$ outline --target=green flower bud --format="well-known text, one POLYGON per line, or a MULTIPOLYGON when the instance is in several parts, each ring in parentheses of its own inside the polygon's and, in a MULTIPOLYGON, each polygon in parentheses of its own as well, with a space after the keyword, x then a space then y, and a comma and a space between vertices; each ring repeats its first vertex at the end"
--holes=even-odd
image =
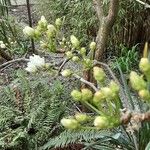
POLYGON ((77 113, 76 115, 75 113, 75 119, 79 122, 84 122, 88 120, 88 116, 85 114, 81 113, 77 113))
POLYGON ((55 26, 51 24, 47 26, 47 30, 48 28, 47 32, 47 36, 50 38, 55 36, 56 35, 56 31, 57 31, 55 27, 53 27, 55 26))
POLYGON ((38 24, 40 28, 46 28, 48 23, 47 22, 46 18, 43 16, 41 16, 41 18, 39 22, 38 23, 38 24))
POLYGON ((61 72, 63 73, 61 73, 63 77, 70 77, 72 75, 72 71, 68 69, 65 70, 61 72))
POLYGON ((102 68, 96 67, 94 67, 93 70, 93 74, 95 79, 99 82, 103 82, 105 80, 106 76, 106 75, 102 68))
POLYGON ((98 103, 102 101, 103 99, 104 101, 105 96, 104 95, 101 91, 97 91, 94 95, 93 101, 94 103, 98 103))
POLYGON ((148 59, 149 58, 142 58, 140 61, 139 66, 140 70, 145 73, 146 72, 150 71, 150 63, 148 59))
POLYGON ((73 53, 70 51, 69 51, 65 53, 68 59, 71 59, 73 57, 73 53))
POLYGON ((86 51, 85 47, 82 47, 80 50, 80 54, 84 56, 86 55, 86 51))
POLYGON ((143 79, 143 78, 139 76, 136 72, 132 71, 130 74, 130 79, 131 85, 133 89, 138 91, 141 90, 145 89, 146 87, 146 83, 143 79))
POLYGON ((117 94, 118 94, 120 89, 118 85, 119 84, 117 84, 113 81, 111 81, 109 85, 109 87, 112 91, 113 92, 117 94))
POLYGON ((41 35, 40 31, 36 29, 35 28, 34 36, 35 38, 39 38, 41 35))
POLYGON ((62 25, 62 22, 60 18, 57 18, 55 22, 55 24, 58 28, 59 27, 62 25))
POLYGON ((98 129, 103 129, 108 127, 109 126, 109 122, 107 118, 103 116, 97 116, 94 121, 94 126, 98 129))
POLYGON ((80 60, 78 56, 73 56, 72 60, 75 62, 78 62, 80 60))
POLYGON ((84 66, 86 69, 90 69, 93 65, 93 61, 90 59, 86 58, 85 60, 84 58, 84 66))
POLYGON ((82 95, 80 91, 76 90, 73 90, 71 93, 72 98, 76 101, 80 101, 82 99, 82 95))
POLYGON ((80 44, 79 40, 73 35, 71 35, 70 39, 72 44, 74 48, 78 48, 80 44))
POLYGON ((138 94, 139 94, 140 97, 144 100, 150 100, 150 95, 149 91, 144 89, 145 90, 140 90, 138 94))
POLYGON ((86 89, 82 89, 81 91, 82 95, 82 101, 86 101, 91 100, 93 96, 92 92, 88 89, 84 88, 86 89))
POLYGON ((23 29, 23 33, 27 36, 33 38, 35 33, 34 29, 28 26, 27 26, 23 29))
POLYGON ((61 121, 61 123, 64 127, 68 129, 72 129, 73 131, 73 129, 77 129, 79 125, 77 121, 78 120, 73 119, 69 119, 63 118, 61 121))
POLYGON ((91 42, 90 44, 90 48, 91 50, 95 50, 96 48, 96 43, 95 42, 91 42))
POLYGON ((112 99, 116 96, 109 87, 103 87, 105 88, 101 88, 101 91, 106 99, 112 99))

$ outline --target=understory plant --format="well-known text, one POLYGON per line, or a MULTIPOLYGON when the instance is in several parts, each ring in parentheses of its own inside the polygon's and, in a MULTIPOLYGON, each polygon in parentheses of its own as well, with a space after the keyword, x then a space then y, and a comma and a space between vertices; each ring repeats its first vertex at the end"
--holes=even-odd
POLYGON ((65 20, 64 24, 63 33, 66 37, 67 36, 71 34, 74 34, 80 38, 82 43, 84 43, 86 46, 86 42, 90 42, 88 41, 91 40, 96 37, 96 34, 98 25, 98 21, 96 16, 96 12, 95 11, 93 6, 92 8, 93 3, 91 0, 83 1, 75 0, 77 1, 65 0, 55 0, 57 1, 50 0, 46 0, 40 1, 42 0, 35 0, 40 4, 37 6, 35 6, 38 11, 39 14, 42 15, 44 14, 49 21, 52 20, 54 20, 59 17, 63 17, 65 20))
MULTIPOLYGON (((67 113, 69 105, 67 93, 64 87, 60 81, 49 82, 49 78, 45 76, 41 77, 42 76, 34 76, 29 78, 25 71, 19 70, 16 74, 16 80, 13 81, 12 84, 0 89, 0 98, 1 96, 0 107, 0 149, 3 150, 9 149, 14 150, 36 150, 46 142, 51 137, 60 133, 63 129, 60 124, 60 118, 67 113)), ((71 104, 70 107, 71 109, 71 104)))
POLYGON ((0 44, 0 49, 1 49, 7 54, 13 56, 14 54, 23 55, 27 50, 27 46, 28 41, 27 41, 21 36, 20 32, 21 28, 18 23, 9 13, 11 5, 11 4, 10 0, 4 0, 0 1, 0 13, 1 17, 0 24, 0 42, 4 44, 1 46, 0 44))
POLYGON ((70 41, 67 41, 66 38, 60 36, 59 30, 61 29, 61 19, 56 19, 55 24, 49 24, 43 15, 35 28, 26 27, 24 30, 25 35, 36 40, 44 39, 41 43, 42 48, 54 53, 61 52, 65 53, 66 58, 59 68, 58 68, 53 64, 46 63, 45 59, 37 55, 31 56, 28 61, 26 70, 30 73, 39 73, 43 71, 55 70, 58 76, 60 74, 64 77, 72 77, 79 80, 88 86, 81 89, 76 88, 70 93, 75 103, 82 105, 77 108, 77 112, 73 112, 73 114, 62 118, 60 122, 67 130, 59 135, 49 140, 41 149, 47 149, 67 146, 74 143, 82 145, 83 149, 108 149, 112 150, 113 148, 128 150, 140 150, 149 149, 150 134, 149 130, 150 126, 150 114, 149 110, 150 96, 149 86, 150 78, 150 64, 147 54, 140 61, 139 66, 141 73, 131 71, 129 77, 131 87, 127 84, 119 64, 118 67, 122 80, 121 84, 109 66, 106 64, 93 59, 93 54, 96 48, 96 43, 92 41, 88 47, 90 52, 87 55, 87 49, 81 45, 80 41, 73 35, 70 36, 70 41), (82 78, 82 71, 78 72, 69 68, 63 70, 63 68, 68 61, 73 61, 81 65, 84 70, 90 71, 95 81, 92 82, 82 78), (137 94, 133 94, 135 90, 137 94), (108 74, 104 72, 107 70, 108 74), (81 107, 83 105, 86 107, 81 107))
POLYGON ((123 73, 131 73, 129 72, 133 69, 131 68, 136 68, 137 70, 136 66, 138 65, 139 55, 139 53, 138 44, 134 46, 130 49, 124 46, 125 45, 120 45, 121 53, 120 51, 120 55, 119 53, 117 58, 117 56, 112 59, 112 63, 111 65, 112 69, 117 70, 118 67, 117 66, 119 65, 123 73))

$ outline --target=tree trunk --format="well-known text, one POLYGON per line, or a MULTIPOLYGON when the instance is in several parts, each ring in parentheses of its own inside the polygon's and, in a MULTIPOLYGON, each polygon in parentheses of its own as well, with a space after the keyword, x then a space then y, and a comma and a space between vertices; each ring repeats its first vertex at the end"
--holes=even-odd
POLYGON ((107 45, 108 37, 109 36, 115 21, 117 16, 119 5, 119 0, 110 0, 110 1, 109 7, 108 14, 107 16, 104 15, 103 10, 103 5, 102 0, 94 0, 94 3, 95 7, 98 17, 100 24, 99 29, 96 40, 97 44, 97 49, 95 53, 95 59, 99 61, 102 59, 103 54, 105 51, 107 45))

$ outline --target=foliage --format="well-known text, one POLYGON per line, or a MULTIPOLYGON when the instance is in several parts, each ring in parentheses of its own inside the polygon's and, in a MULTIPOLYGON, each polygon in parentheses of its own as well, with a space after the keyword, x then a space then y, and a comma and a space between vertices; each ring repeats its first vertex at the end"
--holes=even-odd
POLYGON ((52 20, 54 20, 59 17, 64 17, 65 19, 63 31, 63 34, 66 36, 72 34, 74 34, 80 38, 82 43, 86 44, 87 41, 92 40, 95 38, 97 30, 98 25, 96 15, 94 10, 92 6, 92 2, 91 0, 83 1, 78 0, 74 1, 68 0, 55 0, 57 1, 49 0, 37 0, 40 5, 38 6, 38 10, 40 10, 40 15, 43 15, 44 14, 49 21, 52 20))
POLYGON ((36 149, 44 144, 53 134, 57 135, 61 131, 61 127, 59 123, 60 118, 67 112, 67 108, 66 104, 68 105, 67 101, 68 95, 65 96, 64 88, 61 83, 57 81, 49 85, 47 80, 45 77, 44 79, 39 77, 29 80, 26 74, 22 71, 18 71, 16 80, 9 86, 1 89, 0 95, 1 99, 0 106, 0 124, 1 128, 0 139, 0 149, 12 149, 17 150, 26 148, 27 149, 32 150, 36 149))
MULTIPOLYGON (((82 112, 66 117, 61 120, 61 124, 65 127, 71 130, 66 131, 59 135, 53 138, 50 138, 48 142, 41 148, 46 149, 56 147, 65 147, 70 144, 74 144, 78 143, 84 145, 84 149, 99 149, 103 148, 112 149, 118 146, 122 149, 126 150, 127 149, 132 150, 137 149, 143 150, 148 144, 150 135, 148 131, 150 126, 149 122, 141 122, 135 117, 130 121, 131 117, 127 117, 126 127, 123 125, 125 120, 123 120, 123 115, 127 116, 128 111, 126 112, 121 112, 120 109, 123 109, 124 105, 132 113, 137 112, 141 112, 145 113, 149 106, 144 104, 141 100, 142 99, 148 102, 150 97, 150 94, 148 90, 150 66, 149 62, 147 58, 142 58, 140 62, 140 69, 147 80, 145 81, 142 76, 140 76, 135 72, 131 72, 130 77, 130 81, 132 86, 134 90, 138 91, 140 99, 136 95, 133 99, 133 95, 127 84, 121 69, 121 66, 117 63, 120 73, 123 85, 123 88, 110 69, 111 68, 106 67, 108 70, 114 81, 109 81, 103 69, 94 65, 99 65, 108 66, 94 60, 91 56, 96 47, 96 43, 92 41, 89 47, 90 51, 90 55, 86 55, 86 49, 80 46, 80 41, 73 34, 70 38, 70 44, 67 45, 68 41, 63 39, 62 42, 59 46, 64 46, 68 60, 71 60, 81 64, 85 70, 93 70, 93 77, 97 82, 97 86, 85 80, 79 76, 77 72, 70 69, 63 70, 61 74, 65 77, 74 77, 87 84, 94 90, 94 93, 91 89, 85 88, 78 90, 76 89, 71 92, 71 95, 74 100, 83 104, 88 107, 91 113, 82 113, 82 112), (92 134, 91 132, 96 132, 93 130, 103 130, 99 137, 95 137, 94 142, 92 137, 97 135, 96 133, 92 134), (106 135, 110 134, 110 136, 102 136, 103 134, 106 135), (119 94, 119 90, 121 90, 121 97, 119 94), (74 60, 74 57, 79 58, 74 60), (85 135, 90 134, 89 137, 85 135)), ((32 38, 39 39, 44 36, 46 40, 50 38, 54 41, 59 41, 56 36, 59 34, 58 25, 56 20, 54 25, 48 25, 47 20, 42 16, 36 27, 31 29, 26 27, 24 31, 25 34, 32 38), (41 29, 39 31, 40 34, 37 34, 37 29, 41 29), (47 29, 45 27, 52 27, 47 29), (44 30, 44 32, 40 31, 44 30)), ((131 54, 135 54, 135 47, 133 47, 131 52, 127 54, 128 58, 133 59, 135 58, 131 54)), ((47 42, 50 52, 57 52, 50 48, 53 43, 47 42)), ((39 58, 35 61, 39 62, 41 58, 39 58)), ((56 42, 55 45, 57 48, 58 44, 56 42)), ((58 48, 54 49, 58 51, 58 48)), ((127 53, 124 51, 125 55, 127 53)), ((41 70, 43 68, 38 68, 41 70)))
MULTIPOLYGON (((118 106, 116 104, 119 99, 115 99, 116 96, 107 89, 107 95, 105 95, 104 87, 106 89, 105 82, 98 82, 98 88, 101 87, 101 89, 98 89, 98 92, 102 92, 103 98, 101 94, 99 95, 96 94, 97 92, 92 96, 94 98, 89 98, 89 91, 86 93, 83 92, 83 90, 76 92, 70 93, 75 101, 79 101, 90 109, 90 110, 96 112, 91 116, 87 112, 87 118, 83 118, 83 115, 80 116, 80 120, 75 116, 69 116, 68 119, 61 121, 61 122, 66 128, 71 129, 55 138, 50 140, 44 147, 44 149, 50 148, 52 146, 59 147, 63 147, 70 143, 81 143, 84 145, 84 149, 101 149, 102 147, 108 149, 112 149, 118 146, 120 149, 127 150, 143 150, 150 145, 148 145, 150 137, 149 131, 150 123, 145 121, 141 123, 138 119, 138 116, 134 118, 135 117, 131 118, 128 125, 128 121, 124 127, 123 123, 121 118, 119 124, 112 119, 118 120, 117 117, 121 117, 121 113, 119 110, 125 103, 125 99, 124 101, 122 96, 121 99, 122 105, 118 106), (106 131, 102 130, 100 137, 95 137, 93 142, 91 136, 83 136, 92 132, 88 131, 89 127, 91 129, 97 128, 98 130, 103 129, 108 129, 106 131), (93 116, 95 114, 101 116, 105 116, 108 120, 104 119, 104 123, 100 119, 96 124, 94 123, 98 120, 93 116), (72 130, 72 122, 74 118, 78 123, 75 129, 76 130, 72 130), (116 110, 120 115, 115 114, 116 110), (93 121, 95 126, 91 125, 93 121), (111 131, 107 128, 113 128, 111 131), (117 125, 119 128, 114 129, 117 125), (91 138, 88 142, 88 137, 91 138), (110 101, 112 97, 113 101, 110 101), (111 115, 113 111, 113 117, 111 115), (81 97, 79 96, 81 92, 81 97), (70 134, 71 131, 71 136, 70 134), (103 136, 104 133, 104 138, 103 136), (90 140, 90 145, 89 143, 90 140), (117 109, 118 108, 118 112, 117 109)), ((126 96, 128 105, 126 105, 126 108, 133 112, 140 112, 144 113, 149 110, 149 106, 150 92, 148 91, 149 83, 150 64, 147 58, 142 58, 139 65, 140 69, 143 73, 145 75, 146 81, 143 80, 143 78, 135 73, 131 72, 130 76, 130 80, 132 88, 137 91, 140 97, 133 97, 133 93, 130 90, 126 83, 126 79, 124 78, 120 67, 118 66, 120 71, 120 75, 121 75, 124 88, 124 93, 126 96), (144 100, 148 103, 146 104, 142 101, 144 100)), ((110 85, 106 87, 111 89, 112 91, 117 88, 115 85, 113 90, 110 85)), ((94 78, 95 76, 97 80, 101 78, 97 78, 96 73, 94 73, 94 78)))
POLYGON ((20 29, 21 29, 19 25, 11 15, 9 15, 10 0, 3 0, 1 1, 0 2, 0 7, 1 11, 0 13, 2 17, 0 21, 0 41, 4 41, 3 42, 6 46, 8 53, 12 54, 10 55, 18 54, 22 55, 23 54, 27 51, 27 46, 26 46, 28 42, 22 37, 20 33, 20 29))
MULTIPOLYGON (((86 46, 86 41, 89 41, 96 37, 99 24, 98 23, 97 16, 95 13, 94 7, 91 0, 84 1, 76 0, 77 1, 65 0, 55 0, 57 1, 49 0, 37 0, 40 5, 37 6, 38 12, 42 15, 44 14, 48 20, 54 20, 59 17, 65 17, 64 30, 64 34, 71 35, 69 34, 74 34, 81 39, 81 40, 86 46)), ((122 44, 130 48, 131 47, 136 44, 139 43, 145 42, 149 35, 148 22, 148 9, 145 9, 145 7, 135 1, 129 1, 124 0, 120 1, 120 6, 119 10, 118 17, 112 31, 112 33, 109 40, 108 41, 108 49, 116 52, 117 51, 120 44, 122 44), (124 28, 121 27, 123 26, 124 28)), ((104 6, 105 11, 109 2, 109 0, 103 0, 104 6)))
POLYGON ((121 52, 119 53, 121 54, 117 54, 119 55, 113 58, 115 59, 111 61, 114 61, 111 65, 113 69, 117 70, 115 69, 119 68, 117 67, 118 63, 120 67, 123 72, 124 73, 128 73, 133 69, 131 68, 136 68, 138 64, 139 54, 138 49, 137 45, 138 47, 138 44, 134 46, 130 49, 129 49, 123 45, 120 45, 121 52))
POLYGON ((10 0, 1 0, 0 3, 0 15, 3 16, 8 15, 8 9, 10 4, 11 4, 10 0))

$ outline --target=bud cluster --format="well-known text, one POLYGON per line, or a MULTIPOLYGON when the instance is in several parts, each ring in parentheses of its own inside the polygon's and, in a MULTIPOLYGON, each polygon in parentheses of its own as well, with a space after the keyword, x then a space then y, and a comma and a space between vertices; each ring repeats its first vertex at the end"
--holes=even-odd
POLYGON ((139 67, 141 71, 144 74, 142 75, 141 76, 136 73, 137 72, 132 71, 130 74, 130 81, 131 85, 134 90, 138 91, 138 93, 141 99, 148 101, 150 101, 150 93, 149 89, 150 75, 150 63, 148 59, 149 58, 141 58, 139 65, 139 67), (145 79, 143 78, 144 76, 145 78, 145 79))
POLYGON ((61 27, 62 23, 61 19, 59 18, 57 18, 54 25, 52 24, 48 24, 48 23, 45 17, 43 16, 41 16, 41 18, 38 22, 37 26, 34 27, 34 28, 27 26, 23 29, 23 33, 29 38, 36 39, 34 40, 38 40, 43 39, 40 41, 40 45, 42 49, 46 49, 50 51, 51 52, 55 52, 56 50, 56 45, 57 47, 56 42, 57 34, 61 27))
POLYGON ((61 52, 65 52, 67 58, 70 59, 75 62, 80 62, 83 66, 85 70, 88 70, 92 68, 93 66, 93 61, 91 58, 91 56, 87 55, 88 53, 92 55, 94 52, 96 48, 96 44, 95 42, 91 42, 87 48, 81 46, 80 40, 78 40, 78 38, 73 35, 70 36, 70 41, 69 38, 67 42, 67 40, 63 35, 63 38, 61 33, 60 35, 60 32, 62 24, 62 20, 59 18, 56 19, 54 24, 49 24, 45 17, 43 16, 40 17, 42 18, 38 21, 37 26, 34 27, 34 28, 27 26, 23 29, 23 33, 29 38, 37 40, 41 43, 40 44, 41 49, 47 50, 54 53, 61 52))
POLYGON ((61 119, 61 124, 67 129, 73 130, 77 129, 81 129, 84 128, 82 129, 90 128, 99 130, 103 129, 112 128, 119 125, 120 123, 120 121, 116 118, 111 118, 108 116, 101 116, 103 115, 97 116, 88 116, 87 114, 83 113, 76 113, 75 115, 68 118, 65 118, 61 119), (87 124, 91 124, 91 126, 87 126, 87 124))
MULTIPOLYGON (((91 69, 93 66, 93 60, 89 58, 91 57, 87 56, 87 52, 88 52, 86 48, 85 47, 81 47, 80 41, 73 35, 70 36, 70 43, 72 44, 67 47, 68 49, 66 53, 65 53, 67 58, 70 59, 75 62, 79 62, 83 65, 84 69, 91 69)), ((95 42, 91 42, 89 46, 90 51, 94 51, 96 48, 96 44, 95 42)))
MULTIPOLYGON (((83 103, 93 110, 94 110, 100 115, 98 116, 94 116, 90 117, 90 125, 92 120, 92 128, 99 129, 97 130, 102 129, 115 127, 115 126, 120 124, 120 111, 119 91, 120 89, 118 85, 114 81, 110 81, 109 85, 103 87, 94 93, 90 89, 86 88, 84 88, 80 90, 76 90, 76 89, 71 92, 71 95, 74 101, 83 103)), ((88 117, 84 114, 76 114, 74 117, 75 120, 76 120, 76 128, 74 128, 72 124, 75 123, 75 121, 69 118, 69 121, 72 122, 68 128, 67 124, 68 126, 67 122, 68 120, 66 120, 66 124, 65 123, 61 121, 62 125, 67 128, 71 129, 81 128, 83 127, 82 124, 83 123, 88 120, 87 119, 88 117)), ((105 73, 102 69, 98 67, 94 67, 93 70, 93 74, 95 79, 99 82, 104 82, 106 77, 105 73)))

